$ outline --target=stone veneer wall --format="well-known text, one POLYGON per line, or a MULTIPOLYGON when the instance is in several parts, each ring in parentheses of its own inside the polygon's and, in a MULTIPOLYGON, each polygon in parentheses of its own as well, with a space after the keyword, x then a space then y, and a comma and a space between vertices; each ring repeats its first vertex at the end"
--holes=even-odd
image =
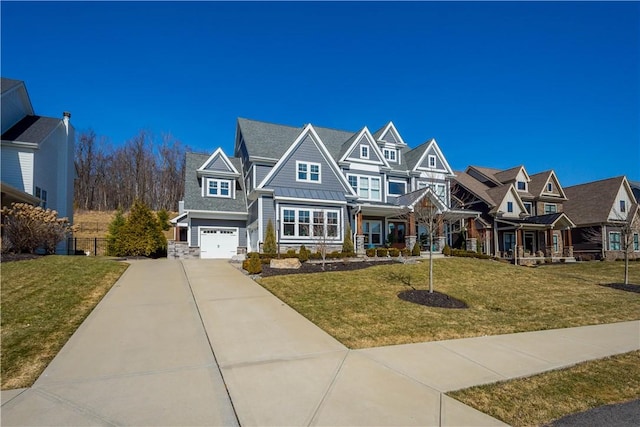
POLYGON ((169 240, 168 243, 167 253, 167 257, 169 260, 182 259, 200 259, 200 247, 189 247, 187 242, 180 242, 169 240))

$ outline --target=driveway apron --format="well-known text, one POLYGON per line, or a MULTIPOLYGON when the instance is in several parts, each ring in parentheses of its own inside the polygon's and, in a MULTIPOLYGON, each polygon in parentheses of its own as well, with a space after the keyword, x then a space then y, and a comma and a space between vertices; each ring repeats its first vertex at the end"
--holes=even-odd
POLYGON ((181 263, 167 260, 131 261, 128 269, 71 338, 33 386, 6 400, 3 391, 2 425, 155 425, 237 425, 237 420, 209 343, 181 263))

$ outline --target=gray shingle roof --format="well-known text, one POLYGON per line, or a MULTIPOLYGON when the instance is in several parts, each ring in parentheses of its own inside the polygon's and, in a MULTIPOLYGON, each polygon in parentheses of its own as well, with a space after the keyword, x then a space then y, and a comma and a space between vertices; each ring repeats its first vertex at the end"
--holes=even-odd
POLYGON ((422 144, 406 152, 404 156, 404 160, 409 170, 413 170, 416 166, 417 163, 423 155, 431 140, 428 140, 422 144))
POLYGON ((574 222, 578 226, 582 225, 597 224, 607 222, 612 207, 615 201, 618 191, 624 180, 624 176, 611 178, 563 188, 568 200, 563 203, 563 209, 574 222))
MULTIPOLYGON (((279 160, 282 156, 300 134, 304 127, 295 127, 239 118, 238 124, 250 156, 256 156, 279 160)), ((343 144, 355 134, 353 132, 313 126, 331 155, 337 161, 339 157, 343 144)))
POLYGON ((0 89, 1 93, 4 93, 21 84, 23 84, 23 81, 11 79, 3 77, 1 78, 0 79, 0 89))
POLYGON ((54 118, 38 116, 26 116, 0 136, 2 140, 35 143, 41 143, 63 120, 54 118))
MULTIPOLYGON (((245 193, 242 188, 243 184, 241 180, 236 181, 235 199, 228 198, 202 197, 201 179, 197 177, 197 169, 210 158, 210 154, 186 153, 185 174, 184 210, 203 210, 229 212, 241 212, 246 213, 247 209, 245 193)), ((237 169, 240 169, 240 159, 231 157, 229 159, 237 169)))

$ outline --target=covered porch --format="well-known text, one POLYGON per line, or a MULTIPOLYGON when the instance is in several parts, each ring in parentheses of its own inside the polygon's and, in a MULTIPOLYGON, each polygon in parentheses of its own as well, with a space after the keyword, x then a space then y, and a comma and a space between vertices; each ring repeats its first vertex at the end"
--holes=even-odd
POLYGON ((538 216, 534 216, 522 219, 496 219, 495 236, 494 243, 496 256, 511 260, 518 265, 528 265, 542 263, 548 260, 562 262, 574 262, 571 229, 576 226, 563 212, 538 216))

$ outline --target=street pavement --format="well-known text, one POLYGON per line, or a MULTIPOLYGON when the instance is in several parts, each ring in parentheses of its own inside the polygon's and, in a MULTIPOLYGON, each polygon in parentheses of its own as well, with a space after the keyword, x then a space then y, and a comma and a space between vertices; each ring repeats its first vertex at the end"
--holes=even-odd
POLYGON ((348 349, 227 262, 219 260, 135 260, 30 389, 2 391, 2 425, 142 425, 343 426, 496 426, 504 424, 445 395, 448 391, 542 372, 589 360, 640 349, 640 321, 555 330, 355 350, 348 349))

